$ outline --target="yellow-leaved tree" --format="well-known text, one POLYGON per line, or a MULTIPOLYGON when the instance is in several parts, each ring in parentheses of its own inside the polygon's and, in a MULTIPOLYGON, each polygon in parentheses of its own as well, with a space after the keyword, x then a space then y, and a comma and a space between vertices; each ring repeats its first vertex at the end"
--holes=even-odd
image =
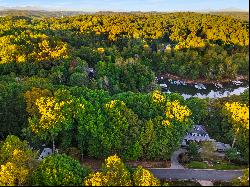
MULTIPOLYGON (((32 132, 40 137, 45 140, 51 138, 53 145, 53 153, 55 150, 55 138, 61 130, 70 130, 73 125, 73 121, 74 117, 80 113, 84 112, 84 105, 79 98, 76 98, 70 95, 69 91, 62 89, 58 89, 54 94, 54 96, 50 96, 42 97, 36 99, 34 107, 38 109, 38 113, 29 113, 32 115, 29 119, 29 128, 32 132)), ((27 110, 34 111, 34 109, 27 108, 27 110)))
POLYGON ((15 164, 11 162, 7 162, 6 164, 1 165, 0 174, 0 185, 3 186, 14 186, 18 185, 19 186, 25 184, 26 181, 29 173, 29 170, 25 167, 20 166, 19 168, 16 164, 15 164))
POLYGON ((137 167, 133 173, 131 174, 125 165, 117 155, 114 155, 109 157, 105 160, 105 164, 102 167, 100 172, 98 172, 91 174, 85 179, 84 184, 84 185, 89 186, 142 186, 158 186, 160 185, 160 181, 156 178, 155 178, 151 172, 147 170, 142 168, 141 166, 137 167))
POLYGON ((134 172, 133 173, 133 180, 134 186, 160 186, 160 181, 156 178, 154 176, 151 171, 150 171, 146 169, 142 168, 142 166, 138 166, 134 172))
POLYGON ((184 123, 189 121, 189 118, 192 114, 191 110, 186 106, 182 106, 178 100, 174 100, 176 101, 168 102, 167 101, 165 112, 165 120, 162 121, 163 125, 170 125, 172 120, 173 120, 177 121, 181 123, 184 122, 184 123))
POLYGON ((0 186, 9 186, 22 185, 27 184, 27 181, 29 176, 33 170, 36 165, 36 159, 35 161, 36 154, 37 153, 33 152, 26 141, 22 141, 17 137, 13 135, 9 135, 6 139, 2 144, 0 148, 0 165, 1 163, 0 170, 0 186))
POLYGON ((108 157, 105 161, 105 163, 102 167, 101 172, 98 172, 94 174, 91 174, 84 182, 85 185, 88 186, 131 186, 132 184, 130 174, 128 170, 125 166, 125 165, 117 155, 116 155, 108 157))
POLYGON ((233 140, 232 147, 234 147, 237 137, 238 136, 241 129, 245 129, 249 130, 249 107, 245 105, 247 104, 242 105, 241 103, 237 102, 230 103, 229 102, 225 103, 224 110, 225 114, 229 117, 229 122, 232 123, 233 127, 234 138, 233 140))

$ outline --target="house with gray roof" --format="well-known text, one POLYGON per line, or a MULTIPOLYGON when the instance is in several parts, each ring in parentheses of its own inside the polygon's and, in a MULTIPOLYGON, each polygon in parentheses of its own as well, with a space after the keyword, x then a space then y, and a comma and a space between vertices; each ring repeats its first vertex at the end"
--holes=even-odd
POLYGON ((39 157, 38 160, 42 160, 46 157, 52 154, 52 149, 50 148, 44 148, 39 157))
POLYGON ((188 133, 187 134, 184 138, 183 141, 185 141, 187 143, 189 141, 194 141, 198 142, 207 141, 214 141, 214 140, 210 138, 204 127, 205 126, 199 125, 194 125, 193 129, 188 133))
POLYGON ((182 147, 186 147, 188 146, 188 142, 191 141, 199 142, 210 141, 215 145, 217 151, 219 152, 223 152, 232 147, 228 144, 225 144, 221 142, 217 142, 213 139, 211 139, 206 131, 204 126, 202 125, 194 125, 193 129, 189 132, 187 134, 184 138, 181 145, 182 147))

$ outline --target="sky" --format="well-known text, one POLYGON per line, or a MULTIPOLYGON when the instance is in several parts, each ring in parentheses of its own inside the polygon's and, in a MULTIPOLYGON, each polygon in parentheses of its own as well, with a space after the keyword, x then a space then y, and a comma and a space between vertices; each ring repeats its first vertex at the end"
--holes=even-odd
POLYGON ((249 11, 249 0, 0 0, 0 6, 9 7, 23 7, 30 6, 48 10, 56 9, 57 10, 66 10, 89 11, 167 11, 194 11, 215 10, 228 9, 226 8, 235 9, 240 9, 245 11, 249 11))

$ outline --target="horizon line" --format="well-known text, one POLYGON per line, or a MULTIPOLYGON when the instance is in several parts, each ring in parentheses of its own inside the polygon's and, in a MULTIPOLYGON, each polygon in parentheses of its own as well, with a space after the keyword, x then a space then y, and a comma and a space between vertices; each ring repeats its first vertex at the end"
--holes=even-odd
POLYGON ((73 12, 249 12, 249 9, 243 9, 230 7, 222 9, 213 9, 207 8, 209 9, 191 10, 165 10, 167 11, 151 10, 147 11, 143 10, 118 10, 120 9, 114 10, 108 10, 102 9, 104 10, 99 9, 95 10, 78 10, 63 8, 64 9, 56 8, 49 8, 37 6, 15 6, 17 7, 9 6, 0 6, 0 11, 9 10, 14 10, 33 11, 49 11, 47 12, 54 11, 73 12))
POLYGON ((97 11, 91 10, 56 10, 58 9, 53 10, 37 9, 21 9, 13 8, 10 8, 6 9, 0 9, 0 11, 9 11, 13 10, 18 11, 36 11, 53 12, 83 12, 88 13, 105 12, 121 13, 138 12, 146 13, 149 12, 164 13, 179 12, 242 12, 249 13, 249 10, 174 10, 160 11, 152 10, 148 11, 140 10, 95 10, 97 11))

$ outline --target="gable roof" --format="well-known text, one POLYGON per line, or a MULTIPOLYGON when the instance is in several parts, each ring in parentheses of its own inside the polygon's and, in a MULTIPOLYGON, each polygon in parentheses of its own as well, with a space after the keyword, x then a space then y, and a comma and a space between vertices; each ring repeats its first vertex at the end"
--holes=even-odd
POLYGON ((192 136, 188 135, 184 137, 184 140, 189 141, 199 141, 197 142, 204 141, 212 141, 212 138, 211 140, 209 136, 192 136))
POLYGON ((204 126, 200 125, 194 125, 193 129, 191 129, 193 130, 189 132, 191 133, 203 134, 202 135, 208 134, 205 129, 204 126))

